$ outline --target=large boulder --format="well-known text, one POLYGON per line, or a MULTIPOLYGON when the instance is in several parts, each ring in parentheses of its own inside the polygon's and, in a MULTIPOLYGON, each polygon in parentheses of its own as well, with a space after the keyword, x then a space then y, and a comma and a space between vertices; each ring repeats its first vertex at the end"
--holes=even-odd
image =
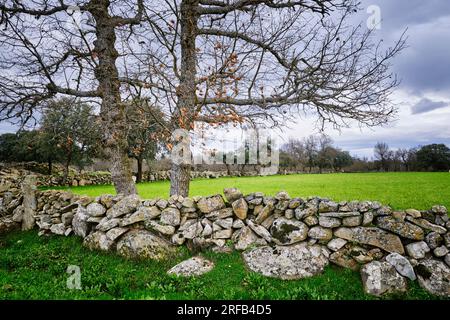
POLYGON ((415 240, 424 240, 424 233, 423 229, 418 226, 408 222, 400 221, 391 216, 381 216, 376 219, 376 225, 380 228, 391 232, 399 235, 404 238, 415 240))
POLYGON ((214 263, 202 257, 196 256, 198 257, 193 257, 187 260, 183 261, 172 268, 166 273, 173 274, 179 276, 188 277, 195 276, 199 276, 210 271, 214 268, 214 263))
POLYGON ((148 231, 136 229, 137 230, 131 230, 122 237, 117 244, 117 252, 121 255, 128 258, 147 258, 157 260, 164 259, 175 253, 175 247, 173 246, 167 241, 159 237, 148 231))
POLYGON ((223 199, 221 195, 213 195, 215 196, 205 197, 201 197, 197 203, 197 207, 201 212, 206 214, 211 212, 225 208, 225 204, 223 199))
POLYGON ((288 245, 300 242, 306 239, 308 235, 308 229, 307 225, 302 222, 294 220, 290 220, 283 217, 280 217, 274 221, 270 230, 273 240, 276 244, 283 245, 288 245))
POLYGON ((371 245, 382 249, 390 253, 395 252, 400 254, 404 254, 404 248, 400 239, 397 235, 392 234, 378 228, 368 227, 359 227, 349 228, 343 227, 334 231, 335 236, 343 239, 363 244, 371 245))
POLYGON ((374 261, 364 265, 361 269, 361 276, 365 292, 372 295, 379 296, 386 294, 399 293, 403 293, 407 291, 407 283, 406 279, 401 276, 392 265, 387 262, 374 261))
POLYGON ((317 245, 311 246, 305 243, 301 243, 290 246, 260 247, 243 253, 244 260, 249 269, 265 276, 286 279, 299 279, 313 276, 322 273, 324 269, 328 264, 328 259, 325 253, 325 249, 321 246, 317 245))
POLYGON ((450 268, 446 264, 441 261, 433 259, 424 259, 414 268, 416 272, 418 279, 419 285, 426 290, 432 294, 439 296, 450 298, 450 268))

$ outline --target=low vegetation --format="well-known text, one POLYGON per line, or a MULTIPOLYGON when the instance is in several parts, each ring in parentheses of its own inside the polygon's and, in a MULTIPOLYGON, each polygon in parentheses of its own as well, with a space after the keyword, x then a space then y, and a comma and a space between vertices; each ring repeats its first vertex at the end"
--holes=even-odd
MULTIPOLYGON (((90 251, 82 246, 80 238, 55 236, 47 237, 38 237, 36 230, 24 233, 15 233, 0 237, 0 247, 2 251, 0 258, 0 299, 304 299, 308 300, 347 299, 377 299, 364 294, 359 273, 333 266, 328 266, 323 274, 312 278, 294 281, 286 281, 264 277, 246 270, 239 253, 219 254, 208 252, 203 254, 217 265, 212 271, 198 278, 179 278, 165 274, 168 269, 188 256, 188 251, 181 251, 178 257, 164 262, 126 260, 116 255, 90 251), (66 284, 69 276, 66 272, 68 265, 78 265, 81 270, 81 290, 69 290, 66 284)), ((417 283, 411 283, 407 295, 383 297, 387 299, 437 299, 419 287, 417 283)))

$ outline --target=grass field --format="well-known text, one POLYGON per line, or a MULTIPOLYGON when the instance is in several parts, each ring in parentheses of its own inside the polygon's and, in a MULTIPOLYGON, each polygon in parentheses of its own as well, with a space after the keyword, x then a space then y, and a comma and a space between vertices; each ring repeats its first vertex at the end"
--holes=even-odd
MULTIPOLYGON (((166 270, 190 255, 187 251, 182 251, 178 257, 164 262, 146 261, 132 261, 110 254, 89 251, 81 246, 81 239, 74 237, 38 237, 36 231, 0 236, 0 299, 375 299, 363 292, 359 273, 329 265, 322 275, 298 281, 284 281, 264 277, 246 270, 239 253, 227 254, 216 254, 208 251, 203 255, 217 263, 213 271, 198 278, 182 279, 166 275, 166 270), (70 290, 65 287, 68 275, 65 271, 68 265, 79 265, 82 273, 82 290, 70 290)), ((308 196, 317 195, 338 200, 369 199, 392 205, 396 209, 416 208, 427 209, 436 203, 450 207, 450 173, 378 173, 374 174, 348 174, 302 175, 194 180, 191 185, 191 195, 205 195, 219 193, 226 187, 236 187, 246 193, 260 190, 270 195, 284 189, 292 196, 308 196)), ((168 197, 169 182, 156 182, 137 185, 142 198, 168 197)), ((417 282, 409 282, 410 289, 406 295, 383 297, 387 299, 436 299, 418 286, 417 282)), ((114 193, 112 186, 70 187, 73 192, 94 196, 106 193, 114 193)))
MULTIPOLYGON (((396 209, 404 209, 413 208, 422 210, 427 209, 436 204, 444 205, 450 208, 450 173, 365 173, 343 174, 324 174, 284 175, 261 177, 236 177, 213 179, 199 179, 191 182, 190 195, 208 195, 220 193, 227 187, 235 187, 240 189, 244 194, 259 191, 272 196, 283 189, 291 195, 305 197, 314 195, 331 198, 336 201, 347 200, 376 200, 389 205, 396 209)), ((169 181, 160 181, 158 182, 142 183, 138 185, 138 191, 142 199, 162 197, 167 199, 169 191, 169 181)), ((114 188, 110 186, 85 186, 68 188, 73 192, 93 196, 107 193, 114 194, 114 188)))
MULTIPOLYGON (((185 279, 167 275, 165 271, 189 255, 184 250, 178 257, 163 262, 126 260, 116 255, 99 252, 92 252, 81 246, 81 239, 74 237, 38 237, 35 231, 23 233, 14 233, 0 238, 0 299, 294 299, 313 300, 346 299, 376 299, 363 293, 359 273, 329 265, 323 274, 312 278, 294 281, 284 281, 264 277, 246 270, 238 253, 228 254, 217 254, 206 251, 205 256, 215 262, 216 266, 211 272, 197 278, 189 278, 185 279), (78 265, 81 270, 81 290, 69 290, 66 285, 69 275, 66 271, 69 265, 78 265)), ((407 295, 397 296, 386 296, 385 299, 436 299, 411 281, 407 295)))

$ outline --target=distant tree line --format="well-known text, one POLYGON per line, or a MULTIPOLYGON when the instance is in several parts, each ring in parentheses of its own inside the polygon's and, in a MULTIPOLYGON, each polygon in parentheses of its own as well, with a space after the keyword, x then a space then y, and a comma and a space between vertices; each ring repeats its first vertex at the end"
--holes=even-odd
POLYGON ((387 143, 379 142, 374 146, 374 158, 360 157, 351 156, 348 151, 344 151, 333 145, 333 141, 326 135, 314 135, 301 139, 291 139, 281 147, 280 154, 280 166, 282 170, 301 172, 315 172, 319 173, 326 172, 374 172, 405 171, 450 171, 450 149, 444 144, 432 144, 408 149, 402 148, 394 150, 389 147, 387 143))
POLYGON ((288 170, 310 172, 317 172, 321 173, 325 171, 340 171, 352 165, 354 160, 349 153, 334 146, 331 138, 325 135, 312 135, 302 140, 296 139, 291 139, 280 148, 280 166, 282 170, 288 170))

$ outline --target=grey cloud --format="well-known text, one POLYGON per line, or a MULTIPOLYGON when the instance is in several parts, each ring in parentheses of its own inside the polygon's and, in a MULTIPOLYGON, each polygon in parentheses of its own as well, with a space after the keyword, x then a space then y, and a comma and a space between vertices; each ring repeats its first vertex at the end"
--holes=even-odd
POLYGON ((417 114, 429 112, 433 110, 444 108, 450 105, 448 103, 441 101, 433 101, 427 98, 423 98, 417 103, 411 107, 412 114, 417 114))

